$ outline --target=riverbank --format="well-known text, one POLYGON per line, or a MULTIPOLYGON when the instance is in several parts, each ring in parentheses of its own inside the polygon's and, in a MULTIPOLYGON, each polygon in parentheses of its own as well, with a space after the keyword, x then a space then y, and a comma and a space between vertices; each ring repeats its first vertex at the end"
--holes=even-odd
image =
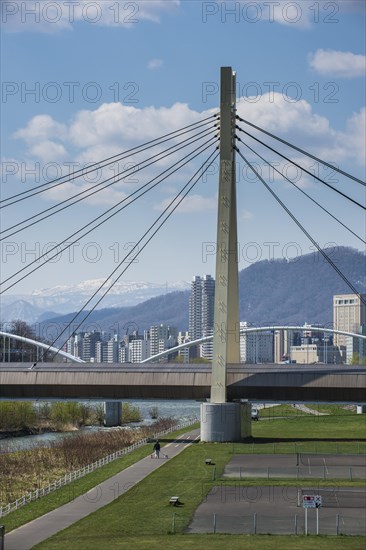
MULTIPOLYGON (((62 429, 58 429, 55 427, 49 426, 41 426, 30 428, 25 428, 14 431, 0 431, 0 441, 9 439, 25 437, 46 434, 62 433, 78 431, 76 430, 80 429, 74 426, 69 425, 65 425, 62 429)), ((79 428, 86 428, 88 426, 83 426, 79 428)))
POLYGON ((49 442, 47 446, 40 446, 28 449, 0 453, 0 470, 3 474, 0 478, 0 506, 14 501, 25 494, 49 485, 71 471, 77 470, 102 458, 131 445, 156 433, 172 427, 179 423, 174 419, 161 419, 149 426, 132 429, 125 427, 91 432, 79 431, 69 436, 49 442))
MULTIPOLYGON (((70 421, 70 417, 64 416, 64 423, 60 422, 60 411, 75 411, 75 407, 70 408, 67 403, 63 403, 61 409, 55 402, 53 406, 58 412, 58 422, 53 424, 45 418, 45 414, 50 418, 52 403, 39 403, 35 404, 29 403, 22 409, 23 404, 19 402, 13 410, 19 409, 23 411, 22 425, 21 418, 13 415, 11 421, 8 404, 7 417, 1 414, 4 410, 5 403, 0 403, 0 453, 15 450, 31 449, 38 445, 46 446, 51 442, 76 433, 110 430, 114 428, 105 428, 103 424, 104 413, 103 408, 103 403, 97 402, 81 403, 93 410, 98 410, 100 414, 97 419, 81 424, 80 419, 76 414, 73 415, 74 423, 70 421), (24 421, 28 418, 33 410, 38 416, 38 424, 34 425, 36 416, 32 416, 33 422, 25 426, 24 421), (16 423, 17 427, 10 427, 16 423), (4 429, 6 424, 9 429, 4 429)), ((200 403, 192 400, 176 402, 169 400, 162 401, 152 400, 123 400, 122 427, 137 428, 154 424, 160 418, 173 418, 180 422, 191 419, 198 419, 200 403), (159 418, 152 418, 152 413, 159 418), (136 414, 136 407, 138 411, 138 418, 136 414)), ((17 403, 13 402, 10 406, 10 410, 17 403)))

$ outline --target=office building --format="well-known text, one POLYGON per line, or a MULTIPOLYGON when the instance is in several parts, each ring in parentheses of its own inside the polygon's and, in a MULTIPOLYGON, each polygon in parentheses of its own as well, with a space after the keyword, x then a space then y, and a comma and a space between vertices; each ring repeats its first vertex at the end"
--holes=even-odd
MULTIPOLYGON (((362 294, 359 296, 354 294, 333 295, 333 328, 336 330, 340 330, 360 334, 362 333, 362 326, 366 324, 366 294, 362 294)), ((347 340, 347 336, 334 334, 334 346, 346 346, 347 340)))
MULTIPOLYGON (((273 331, 266 331, 264 332, 241 332, 240 337, 240 362, 250 364, 265 363, 273 363, 274 357, 274 338, 273 331)), ((247 328, 247 323, 245 322, 240 322, 240 328, 247 328)))

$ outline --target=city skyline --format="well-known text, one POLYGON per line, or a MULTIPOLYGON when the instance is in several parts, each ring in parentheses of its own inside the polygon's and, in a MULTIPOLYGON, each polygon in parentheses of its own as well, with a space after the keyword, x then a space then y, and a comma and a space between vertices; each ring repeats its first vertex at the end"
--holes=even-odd
MULTIPOLYGON (((175 361, 178 356, 184 363, 199 358, 212 362, 212 340, 181 350, 173 350, 177 345, 196 341, 214 334, 214 320, 213 311, 215 288, 215 279, 207 274, 203 276, 196 275, 192 278, 189 305, 189 331, 185 333, 181 331, 181 327, 173 327, 163 323, 152 325, 140 335, 138 329, 130 333, 122 334, 96 330, 79 332, 69 337, 64 350, 87 362, 138 363, 172 349, 171 356, 165 355, 159 362, 175 361)), ((345 363, 350 364, 356 361, 363 361, 366 356, 366 346, 364 340, 322 330, 320 325, 316 327, 304 323, 303 327, 275 328, 266 327, 256 333, 247 321, 240 321, 240 362, 249 364, 264 363, 345 363)), ((333 296, 333 327, 335 331, 366 335, 366 303, 361 301, 366 295, 344 294, 333 296)))

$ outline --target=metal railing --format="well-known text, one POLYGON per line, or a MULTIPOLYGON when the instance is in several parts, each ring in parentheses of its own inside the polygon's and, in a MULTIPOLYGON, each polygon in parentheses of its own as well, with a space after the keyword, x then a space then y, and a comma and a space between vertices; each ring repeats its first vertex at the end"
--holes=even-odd
POLYGON ((54 491, 86 475, 143 446, 153 439, 158 439, 173 432, 191 426, 199 421, 196 419, 191 419, 145 438, 125 448, 104 457, 80 469, 66 474, 61 478, 51 483, 47 486, 27 493, 13 502, 0 507, 0 518, 1 518, 29 503, 49 494, 54 491))
POLYGON ((254 468, 242 467, 227 469, 224 475, 224 479, 233 478, 241 480, 248 480, 252 478, 279 479, 288 478, 292 478, 297 480, 302 479, 347 479, 351 481, 366 478, 366 468, 363 466, 354 466, 350 467, 344 466, 317 466, 305 467, 295 466, 291 468, 278 466, 272 467, 271 466, 254 468))
MULTIPOLYGON (((281 516, 277 515, 270 516, 259 512, 254 512, 240 516, 234 516, 228 513, 196 514, 186 532, 193 534, 242 534, 251 535, 262 534, 285 535, 300 535, 309 534, 366 536, 366 526, 363 516, 354 517, 353 511, 338 513, 330 512, 325 509, 320 509, 318 520, 316 518, 316 511, 310 510, 306 521, 304 511, 294 514, 290 514, 281 516)), ((181 532, 180 526, 177 522, 178 516, 173 513, 172 524, 172 533, 181 532)))

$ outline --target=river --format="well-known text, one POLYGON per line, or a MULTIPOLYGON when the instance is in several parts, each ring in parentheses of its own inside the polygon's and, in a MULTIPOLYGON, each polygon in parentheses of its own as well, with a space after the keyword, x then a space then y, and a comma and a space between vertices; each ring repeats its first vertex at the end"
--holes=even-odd
MULTIPOLYGON (((132 427, 150 424, 156 421, 150 417, 149 411, 154 407, 158 408, 158 417, 165 418, 171 417, 181 421, 197 418, 199 420, 200 408, 200 403, 196 401, 173 401, 167 400, 163 401, 151 400, 150 401, 144 400, 139 401, 133 400, 122 400, 138 407, 141 413, 143 420, 138 423, 130 423, 127 425, 132 427)), ((59 433, 52 432, 48 432, 40 434, 0 439, 0 452, 8 452, 29 449, 39 446, 46 445, 52 441, 56 441, 64 437, 72 437, 75 433, 95 431, 98 430, 107 431, 115 428, 108 428, 96 426, 91 426, 82 428, 76 431, 59 433)))

